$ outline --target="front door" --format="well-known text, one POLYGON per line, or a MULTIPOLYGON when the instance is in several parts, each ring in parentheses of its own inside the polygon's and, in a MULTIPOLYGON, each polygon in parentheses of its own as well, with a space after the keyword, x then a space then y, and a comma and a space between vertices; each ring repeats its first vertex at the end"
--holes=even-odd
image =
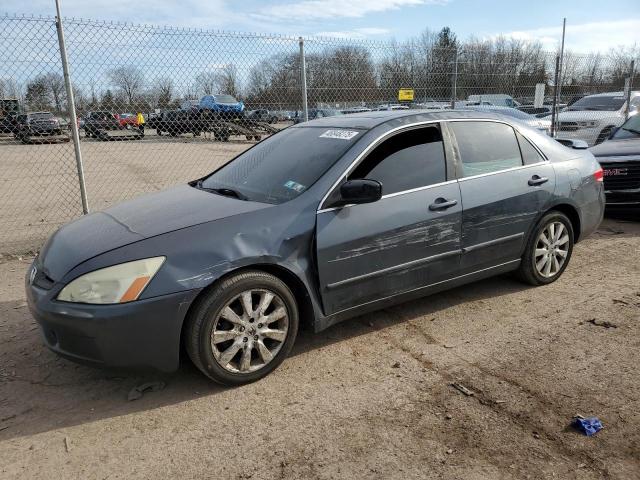
POLYGON ((462 242, 461 273, 469 273, 520 259, 530 230, 534 222, 553 194, 555 185, 555 174, 552 165, 543 158, 529 141, 507 124, 488 121, 460 121, 447 124, 454 134, 457 147, 457 167, 463 205, 462 224, 462 242))
MULTIPOLYGON (((329 314, 419 288, 456 275, 460 256, 461 198, 457 181, 448 179, 441 132, 438 126, 432 125, 403 131, 387 139, 372 151, 349 175, 348 179, 365 178, 380 181, 383 186, 383 198, 374 203, 322 209, 317 216, 317 256, 321 291, 325 313, 329 314)), ((328 206, 331 200, 337 190, 328 197, 328 206)))

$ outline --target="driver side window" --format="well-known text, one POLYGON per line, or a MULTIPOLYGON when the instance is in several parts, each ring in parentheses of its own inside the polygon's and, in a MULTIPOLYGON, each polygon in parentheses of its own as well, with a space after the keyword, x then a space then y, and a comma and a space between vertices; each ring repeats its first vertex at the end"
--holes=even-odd
POLYGON ((440 183, 446 181, 446 166, 443 141, 440 129, 435 125, 403 131, 384 141, 373 150, 355 169, 349 176, 349 180, 366 178, 379 181, 382 185, 382 194, 386 195, 440 183))

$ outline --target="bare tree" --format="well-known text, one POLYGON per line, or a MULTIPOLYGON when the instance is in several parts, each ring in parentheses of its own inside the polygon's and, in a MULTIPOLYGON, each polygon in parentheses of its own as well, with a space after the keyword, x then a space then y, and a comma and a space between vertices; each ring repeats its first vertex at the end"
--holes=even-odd
POLYGON ((65 84, 62 76, 56 73, 47 73, 43 78, 46 83, 53 101, 54 107, 57 112, 61 112, 63 108, 62 102, 66 100, 65 84))
POLYGON ((223 93, 235 96, 239 95, 239 91, 236 66, 232 64, 227 64, 220 67, 215 70, 202 72, 195 77, 195 82, 197 90, 203 95, 213 95, 219 93, 223 93))
POLYGON ((161 108, 167 108, 172 100, 174 88, 174 83, 172 79, 168 77, 159 77, 154 80, 151 92, 151 103, 155 106, 161 108))
POLYGON ((117 88, 124 97, 126 102, 130 105, 133 105, 141 95, 144 85, 144 74, 139 68, 130 65, 118 67, 109 71, 108 76, 112 86, 117 88))

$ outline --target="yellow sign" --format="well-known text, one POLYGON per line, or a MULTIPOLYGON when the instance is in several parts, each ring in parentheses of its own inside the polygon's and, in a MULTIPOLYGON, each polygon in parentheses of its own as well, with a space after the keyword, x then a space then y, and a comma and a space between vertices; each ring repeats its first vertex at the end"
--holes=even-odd
POLYGON ((413 101, 414 99, 414 90, 412 89, 399 89, 398 96, 398 100, 401 101, 413 101))

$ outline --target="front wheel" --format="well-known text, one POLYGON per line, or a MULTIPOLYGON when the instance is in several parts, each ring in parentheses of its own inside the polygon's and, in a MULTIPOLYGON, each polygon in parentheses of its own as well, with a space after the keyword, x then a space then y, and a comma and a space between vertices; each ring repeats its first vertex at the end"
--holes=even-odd
POLYGON ((186 349, 193 363, 208 377, 219 383, 231 386, 253 382, 265 376, 276 368, 290 352, 296 337, 299 323, 297 306, 294 296, 286 285, 275 276, 259 271, 247 271, 227 278, 198 300, 187 320, 185 336, 186 349))
POLYGON ((596 145, 601 143, 603 142, 609 138, 613 129, 613 127, 612 126, 608 126, 603 129, 598 136, 595 143, 596 145))
POLYGON ((572 225, 567 216, 560 212, 552 211, 545 215, 539 222, 533 231, 527 243, 526 249, 517 273, 520 279, 527 283, 534 285, 543 285, 551 283, 558 279, 566 268, 571 257, 574 243, 574 233, 572 225))

